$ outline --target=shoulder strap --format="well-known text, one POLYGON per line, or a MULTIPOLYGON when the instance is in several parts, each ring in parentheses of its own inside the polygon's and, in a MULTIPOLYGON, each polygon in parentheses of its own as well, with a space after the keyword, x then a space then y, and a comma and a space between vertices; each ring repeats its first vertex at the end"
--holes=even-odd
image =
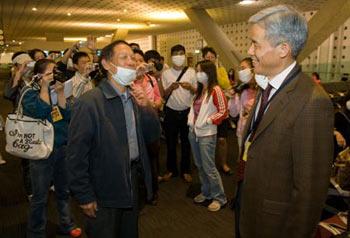
MULTIPOLYGON (((188 68, 188 66, 185 66, 176 80, 176 82, 179 82, 181 79, 183 75, 184 75, 188 68)), ((172 91, 166 99, 164 105, 166 105, 172 93, 172 91)))
POLYGON ((151 84, 152 88, 154 88, 153 80, 152 80, 151 76, 146 73, 147 74, 145 74, 148 79, 149 79, 149 83, 151 84))
POLYGON ((184 67, 177 79, 176 82, 179 82, 181 79, 183 75, 184 75, 188 68, 188 66, 184 67))
POLYGON ((20 94, 21 94, 18 104, 16 111, 17 119, 18 117, 23 115, 23 112, 22 101, 26 93, 31 90, 35 90, 33 88, 29 86, 24 86, 26 87, 23 87, 20 94))

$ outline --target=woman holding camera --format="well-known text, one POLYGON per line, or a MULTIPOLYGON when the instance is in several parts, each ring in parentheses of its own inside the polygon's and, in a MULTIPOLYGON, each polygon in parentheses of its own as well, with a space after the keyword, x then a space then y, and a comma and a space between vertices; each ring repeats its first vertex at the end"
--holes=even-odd
POLYGON ((219 211, 227 202, 221 178, 215 164, 215 154, 217 135, 217 126, 228 116, 227 105, 227 101, 223 91, 218 84, 216 68, 215 64, 208 60, 205 60, 198 63, 196 76, 198 83, 197 91, 188 116, 189 134, 189 139, 191 146, 195 163, 197 168, 201 184, 201 193, 194 198, 194 203, 202 203, 211 200, 211 202, 208 206, 208 211, 219 211))
POLYGON ((54 148, 50 156, 46 159, 30 161, 30 171, 32 183, 33 196, 31 200, 29 217, 27 231, 29 237, 46 237, 47 212, 48 190, 52 181, 55 188, 57 206, 59 217, 59 224, 58 233, 75 237, 80 236, 81 232, 81 228, 76 228, 70 216, 68 182, 65 155, 68 125, 70 117, 70 109, 67 104, 64 94, 64 85, 60 82, 54 80, 54 69, 56 64, 53 60, 45 59, 38 60, 34 67, 34 74, 37 79, 36 83, 39 90, 33 89, 27 91, 23 97, 22 105, 24 114, 31 117, 39 119, 46 119, 51 122, 54 128, 54 148), (52 105, 50 95, 50 84, 57 93, 57 105, 52 105))

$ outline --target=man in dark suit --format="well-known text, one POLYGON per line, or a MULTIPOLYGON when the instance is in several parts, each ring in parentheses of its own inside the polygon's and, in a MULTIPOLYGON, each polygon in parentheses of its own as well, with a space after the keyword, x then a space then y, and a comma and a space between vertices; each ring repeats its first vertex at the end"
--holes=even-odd
POLYGON ((333 148, 333 110, 331 102, 322 88, 301 72, 300 66, 295 62, 299 53, 304 46, 308 35, 307 23, 300 13, 288 6, 281 5, 262 10, 250 18, 249 36, 253 40, 248 52, 252 57, 258 80, 264 76, 268 78, 268 83, 258 96, 255 105, 245 128, 242 159, 246 161, 246 165, 241 196, 240 233, 242 238, 272 238, 276 237, 291 238, 312 237, 314 230, 319 219, 326 196, 329 180, 333 148))

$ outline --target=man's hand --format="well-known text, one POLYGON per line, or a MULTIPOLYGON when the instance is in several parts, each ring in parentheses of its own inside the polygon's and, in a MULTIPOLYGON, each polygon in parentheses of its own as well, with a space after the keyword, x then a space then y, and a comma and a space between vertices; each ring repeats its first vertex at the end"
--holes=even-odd
POLYGON ((179 83, 181 87, 189 91, 193 94, 197 91, 196 90, 189 82, 181 82, 179 83))
POLYGON ((97 208, 97 204, 95 200, 94 202, 93 202, 86 204, 80 205, 80 206, 82 210, 85 215, 91 218, 96 218, 96 211, 98 210, 97 208))
POLYGON ((137 103, 141 106, 152 106, 152 103, 148 98, 143 88, 139 87, 136 86, 132 84, 131 87, 131 95, 135 98, 137 103))
POLYGON ((344 137, 343 137, 341 133, 335 130, 334 133, 335 139, 336 137, 337 145, 340 147, 345 148, 346 146, 346 141, 344 137))

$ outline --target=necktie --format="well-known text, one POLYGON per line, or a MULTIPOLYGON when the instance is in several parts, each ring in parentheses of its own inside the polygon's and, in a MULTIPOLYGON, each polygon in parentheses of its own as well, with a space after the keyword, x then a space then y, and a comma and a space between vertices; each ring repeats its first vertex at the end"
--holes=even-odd
POLYGON ((268 85, 265 90, 263 90, 261 97, 260 105, 259 110, 253 125, 253 130, 250 137, 249 138, 250 142, 252 140, 254 136, 256 131, 265 111, 268 104, 268 101, 270 93, 273 87, 269 84, 268 85))

